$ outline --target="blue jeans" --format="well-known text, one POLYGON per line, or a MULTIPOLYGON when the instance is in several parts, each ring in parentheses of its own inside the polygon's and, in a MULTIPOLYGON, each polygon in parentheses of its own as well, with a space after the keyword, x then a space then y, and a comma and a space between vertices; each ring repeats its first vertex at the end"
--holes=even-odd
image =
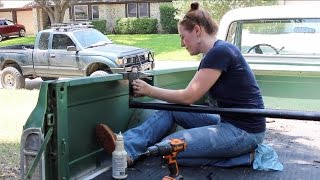
POLYGON ((157 111, 142 124, 134 128, 130 129, 123 134, 125 142, 125 148, 130 157, 135 161, 140 157, 140 154, 146 151, 147 147, 151 146, 157 143, 161 140, 176 138, 183 139, 187 142, 187 147, 185 151, 179 153, 178 158, 178 163, 187 166, 200 166, 204 165, 213 166, 228 167, 240 165, 249 165, 253 162, 249 154, 264 140, 264 132, 255 134, 249 133, 236 127, 231 124, 224 122, 220 122, 220 116, 215 114, 195 113, 168 111, 157 111), (184 128, 183 130, 167 135, 170 131, 175 124, 176 124, 184 128))

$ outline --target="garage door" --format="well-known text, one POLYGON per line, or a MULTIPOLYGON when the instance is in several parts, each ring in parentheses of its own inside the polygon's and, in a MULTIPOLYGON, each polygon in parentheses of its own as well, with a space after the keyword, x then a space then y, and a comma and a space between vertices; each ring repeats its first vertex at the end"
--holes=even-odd
POLYGON ((35 28, 34 28, 36 23, 33 22, 35 21, 37 21, 33 19, 33 15, 32 10, 27 10, 25 11, 17 11, 17 23, 19 23, 25 25, 26 29, 27 36, 28 35, 34 35, 35 33, 35 28))

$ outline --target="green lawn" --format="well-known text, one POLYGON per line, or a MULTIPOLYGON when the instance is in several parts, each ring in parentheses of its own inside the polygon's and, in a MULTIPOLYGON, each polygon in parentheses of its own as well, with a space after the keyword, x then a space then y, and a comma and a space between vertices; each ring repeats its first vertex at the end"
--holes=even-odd
POLYGON ((5 46, 20 44, 34 44, 35 38, 34 36, 29 36, 27 37, 22 37, 20 38, 16 37, 12 37, 8 39, 4 39, 4 40, 0 42, 0 47, 5 46))
MULTIPOLYGON (((155 60, 172 60, 176 61, 187 60, 189 61, 198 60, 200 56, 190 56, 188 52, 183 48, 181 47, 180 42, 180 38, 178 34, 136 34, 132 35, 107 35, 108 39, 109 38, 115 43, 126 45, 128 45, 145 48, 152 50, 155 54, 155 60)), ((16 38, 11 38, 0 42, 0 47, 5 46, 19 44, 33 44, 35 40, 35 36, 28 36, 30 37, 16 38)))
POLYGON ((19 90, 10 90, 0 89, 0 112, 1 116, 0 121, 0 179, 19 179, 19 171, 20 173, 19 165, 19 161, 20 153, 19 155, 20 143, 20 139, 22 131, 22 128, 37 102, 39 90, 27 90, 23 89, 19 90))

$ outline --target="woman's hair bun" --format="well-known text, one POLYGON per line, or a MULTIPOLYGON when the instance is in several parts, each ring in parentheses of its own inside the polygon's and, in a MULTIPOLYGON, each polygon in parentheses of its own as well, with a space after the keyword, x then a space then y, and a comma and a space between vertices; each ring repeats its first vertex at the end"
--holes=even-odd
POLYGON ((191 4, 191 11, 197 10, 199 7, 199 3, 198 2, 194 2, 192 3, 191 4))

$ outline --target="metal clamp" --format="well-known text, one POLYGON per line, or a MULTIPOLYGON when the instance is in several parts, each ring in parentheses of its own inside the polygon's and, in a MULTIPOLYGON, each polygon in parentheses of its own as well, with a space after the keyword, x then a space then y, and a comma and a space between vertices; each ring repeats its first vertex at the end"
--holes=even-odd
POLYGON ((153 76, 150 74, 145 73, 140 71, 138 66, 134 66, 133 68, 132 66, 132 71, 130 72, 126 72, 120 73, 123 75, 124 79, 128 79, 129 81, 129 106, 134 96, 133 92, 132 83, 134 80, 139 79, 146 81, 148 84, 152 84, 153 86, 153 76))

